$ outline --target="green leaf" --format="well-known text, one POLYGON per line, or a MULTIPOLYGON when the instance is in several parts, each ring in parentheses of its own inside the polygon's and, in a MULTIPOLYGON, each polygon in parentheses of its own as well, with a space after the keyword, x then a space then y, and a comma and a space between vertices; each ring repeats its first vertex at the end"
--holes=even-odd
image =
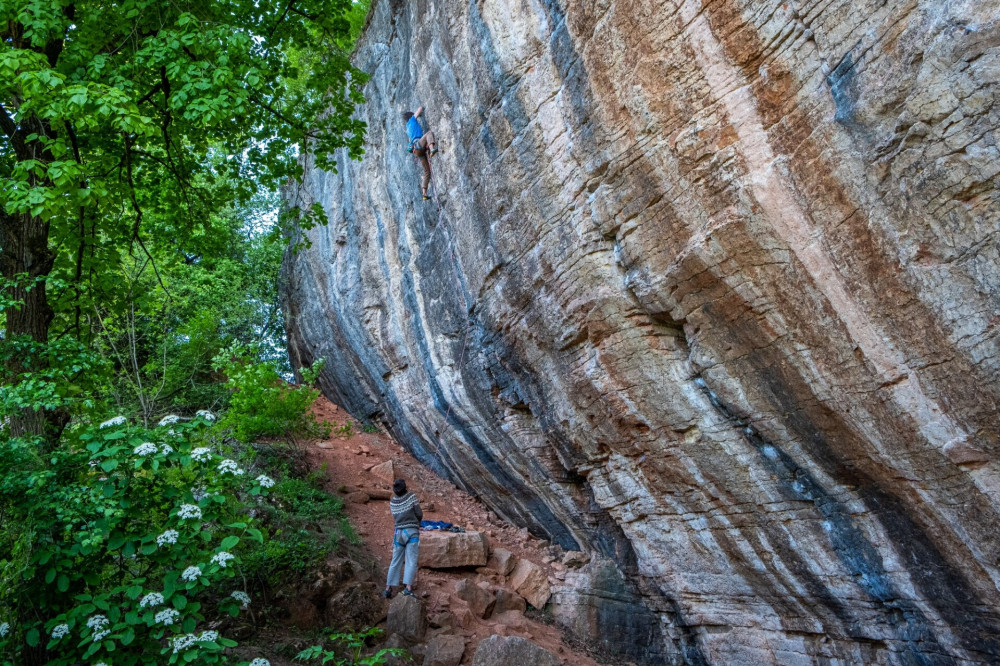
POLYGON ((187 605, 188 601, 185 596, 179 595, 175 595, 171 600, 174 607, 178 610, 183 610, 187 605))
POLYGON ((60 592, 64 592, 68 591, 69 585, 69 578, 64 574, 59 574, 57 581, 57 588, 60 592))
POLYGON ((33 628, 28 630, 25 637, 27 644, 31 647, 37 647, 39 643, 40 637, 39 632, 37 628, 33 628))
POLYGON ((220 546, 222 550, 229 550, 233 548, 238 544, 240 540, 237 536, 232 535, 227 537, 222 541, 220 546))
POLYGON ((108 542, 108 549, 112 551, 116 550, 122 546, 125 542, 125 536, 120 533, 114 533, 110 538, 108 542))
POLYGON ((105 472, 110 472, 119 466, 119 461, 116 459, 109 459, 102 462, 100 466, 105 472))

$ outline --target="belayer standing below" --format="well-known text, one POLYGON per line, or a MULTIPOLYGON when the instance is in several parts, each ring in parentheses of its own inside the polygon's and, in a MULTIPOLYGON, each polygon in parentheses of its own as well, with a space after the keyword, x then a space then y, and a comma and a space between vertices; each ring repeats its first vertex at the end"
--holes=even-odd
POLYGON ((385 588, 383 595, 387 599, 392 597, 393 587, 399 584, 401 574, 404 587, 402 594, 406 596, 413 596, 412 588, 417 571, 419 552, 419 531, 423 513, 415 494, 408 492, 405 480, 396 478, 393 485, 394 496, 390 499, 390 511, 394 520, 393 551, 385 588))
POLYGON ((423 175, 421 188, 424 202, 429 200, 428 191, 431 175, 431 169, 428 157, 437 154, 436 143, 433 132, 429 130, 424 132, 418 119, 421 115, 423 110, 422 105, 415 113, 407 111, 403 115, 409 140, 408 149, 423 168, 423 175))

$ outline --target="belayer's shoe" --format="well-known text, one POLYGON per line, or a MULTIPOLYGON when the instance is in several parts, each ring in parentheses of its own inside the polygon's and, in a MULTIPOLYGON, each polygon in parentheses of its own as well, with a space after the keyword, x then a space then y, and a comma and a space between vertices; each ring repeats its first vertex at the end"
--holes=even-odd
POLYGON ((390 588, 386 588, 382 594, 383 597, 387 599, 391 599, 393 595, 392 591, 390 588))
POLYGON ((415 596, 413 592, 408 588, 404 588, 404 589, 401 594, 404 596, 412 597, 415 596))

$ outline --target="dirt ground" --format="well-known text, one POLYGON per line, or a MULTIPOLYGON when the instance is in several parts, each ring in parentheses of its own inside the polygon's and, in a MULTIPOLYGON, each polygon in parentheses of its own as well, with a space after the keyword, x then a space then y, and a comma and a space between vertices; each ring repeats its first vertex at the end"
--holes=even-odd
MULTIPOLYGON (((392 483, 387 479, 381 480, 370 469, 391 460, 396 477, 406 479, 409 489, 417 494, 424 512, 424 520, 446 521, 473 530, 485 532, 492 547, 501 547, 546 569, 550 576, 556 574, 562 565, 551 562, 558 553, 523 530, 506 523, 478 501, 428 470, 387 435, 379 433, 362 433, 355 427, 349 437, 335 433, 327 440, 308 442, 307 457, 316 469, 321 469, 324 463, 330 491, 344 496, 346 513, 366 547, 379 562, 382 586, 390 558, 393 524, 388 501, 374 500, 363 503, 346 499, 353 492, 388 491, 392 483)), ((591 666, 597 663, 589 656, 571 647, 556 626, 535 620, 544 618, 543 614, 531 611, 524 627, 503 626, 489 619, 483 620, 477 618, 466 627, 456 628, 455 632, 469 639, 463 663, 469 663, 479 641, 494 634, 523 636, 563 659, 565 664, 591 666)), ((496 587, 504 587, 505 580, 499 575, 482 570, 434 571, 420 568, 414 589, 427 605, 429 618, 443 611, 456 608, 455 583, 464 578, 472 578, 477 582, 487 580, 496 587)), ((348 414, 321 397, 313 408, 318 418, 340 426, 351 419, 348 414)))

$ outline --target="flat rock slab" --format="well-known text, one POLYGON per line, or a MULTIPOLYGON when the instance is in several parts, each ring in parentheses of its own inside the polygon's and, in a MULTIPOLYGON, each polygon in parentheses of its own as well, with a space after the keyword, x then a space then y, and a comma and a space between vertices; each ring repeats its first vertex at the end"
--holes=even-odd
POLYGON ((457 533, 438 531, 425 531, 420 533, 419 566, 423 568, 440 569, 483 566, 487 563, 488 547, 488 542, 485 534, 478 532, 457 533))
POLYGON ((520 637, 510 637, 492 636, 480 642, 477 649, 471 666, 560 666, 561 662, 556 656, 528 640, 520 637))

